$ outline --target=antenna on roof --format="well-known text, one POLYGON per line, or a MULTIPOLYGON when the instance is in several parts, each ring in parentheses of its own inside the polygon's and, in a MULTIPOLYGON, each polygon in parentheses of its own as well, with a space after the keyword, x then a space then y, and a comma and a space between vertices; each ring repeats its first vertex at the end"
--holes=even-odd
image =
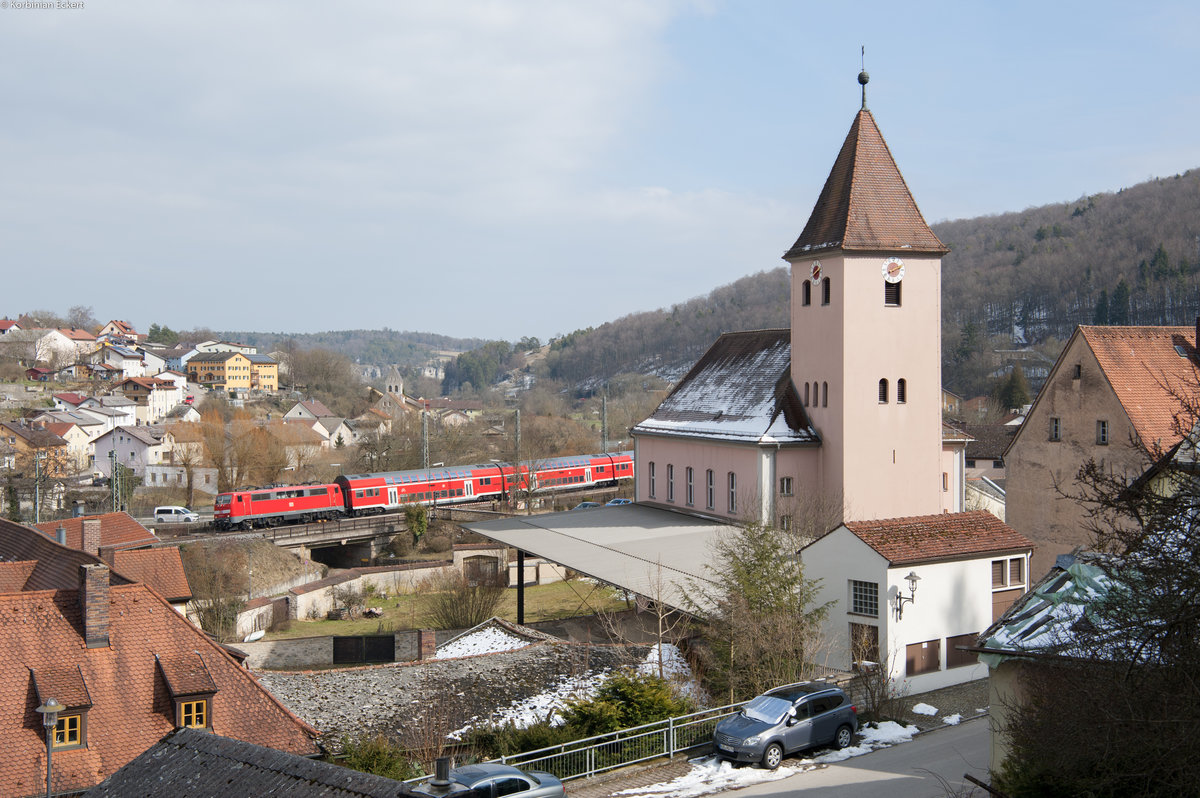
POLYGON ((861 47, 861 70, 858 76, 858 81, 862 88, 862 110, 867 110, 866 95, 866 86, 869 81, 869 75, 865 70, 865 46, 861 47))

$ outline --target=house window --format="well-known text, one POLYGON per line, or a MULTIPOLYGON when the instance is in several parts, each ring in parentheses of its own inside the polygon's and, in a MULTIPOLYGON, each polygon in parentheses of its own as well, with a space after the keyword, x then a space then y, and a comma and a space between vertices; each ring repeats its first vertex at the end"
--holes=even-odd
POLYGON ((1049 441, 1061 441, 1061 419, 1057 417, 1051 417, 1049 420, 1049 441))
POLYGON ((879 612, 879 588, 878 583, 855 580, 849 580, 851 614, 865 615, 878 618, 879 612))
POLYGON ((806 279, 802 284, 802 306, 808 306, 811 304, 811 283, 806 279))
POLYGON ((1004 461, 1001 459, 996 459, 992 461, 992 467, 998 469, 1004 468, 1004 461))
POLYGON ((948 472, 942 472, 942 485, 944 493, 949 491, 949 476, 948 472))
POLYGON ((959 650, 960 647, 973 647, 980 633, 976 632, 946 638, 946 669, 965 666, 973 665, 978 663, 978 653, 959 650))
POLYGON ((897 380, 896 391, 896 395, 897 403, 901 404, 906 403, 907 394, 906 387, 906 381, 903 377, 897 380))
POLYGON ((780 494, 784 496, 793 496, 793 477, 782 477, 780 480, 780 494))
POLYGON ((1082 368, 1081 364, 1076 363, 1073 368, 1073 379, 1081 379, 1082 373, 1082 368))
POLYGON ((1098 420, 1096 424, 1096 443, 1099 445, 1109 445, 1109 425, 1107 420, 1098 420))
POLYGON ((850 628, 851 652, 854 670, 859 671, 863 665, 869 666, 878 665, 880 661, 879 652, 879 631, 877 626, 865 624, 851 623, 850 628))
POLYGON ((976 468, 976 460, 972 458, 968 458, 970 459, 966 459, 965 464, 967 468, 976 468))
POLYGON ((694 506, 694 485, 693 483, 694 471, 692 467, 687 467, 685 472, 686 480, 686 502, 687 506, 694 506))
POLYGON ((829 276, 822 279, 822 305, 829 305, 831 300, 831 282, 829 276))
POLYGON ((1024 576, 1025 570, 1024 566, 1025 558, 1021 557, 993 560, 991 564, 992 570, 992 588, 1002 588, 1023 585, 1025 581, 1024 576))
POLYGON ((648 479, 648 495, 652 500, 656 495, 655 485, 656 471, 656 465, 654 461, 649 462, 648 479))
POLYGON ((667 464, 667 501, 674 503, 674 468, 673 464, 667 464))
POLYGON ((728 512, 731 514, 736 513, 736 474, 733 472, 728 472, 728 512))
POLYGON ((910 677, 916 675, 938 671, 941 665, 940 658, 940 640, 935 639, 906 646, 906 676, 910 677))
POLYGON ((63 749, 81 747, 85 744, 83 714, 71 714, 59 715, 54 729, 52 745, 54 749, 63 749))
POLYGON ((712 469, 706 470, 706 509, 713 510, 715 505, 715 500, 714 473, 712 469))
POLYGON ((884 404, 888 403, 889 391, 888 380, 885 378, 879 380, 878 387, 878 399, 879 403, 884 404))
POLYGON ((790 532, 792 529, 793 519, 791 515, 785 515, 780 515, 779 524, 780 530, 784 532, 790 532))
POLYGON ((208 699, 198 699, 200 700, 183 701, 179 703, 179 726, 189 728, 206 728, 208 724, 208 699))
POLYGON ((885 289, 885 306, 895 306, 897 307, 901 305, 901 282, 890 283, 885 281, 884 287, 885 289))

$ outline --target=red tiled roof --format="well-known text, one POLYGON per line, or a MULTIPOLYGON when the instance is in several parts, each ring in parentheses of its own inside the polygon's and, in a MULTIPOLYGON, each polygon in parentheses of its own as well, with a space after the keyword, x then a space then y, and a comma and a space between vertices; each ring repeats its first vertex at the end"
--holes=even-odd
MULTIPOLYGON (((1148 445, 1158 443, 1166 451, 1184 437, 1176 419, 1183 409, 1179 396, 1193 397, 1200 386, 1200 370, 1197 366, 1196 329, 1191 327, 1164 327, 1080 326, 1079 331, 1094 355, 1141 440, 1148 445), (1183 356, 1175 349, 1182 348, 1183 356)), ((1190 428, 1192 419, 1180 417, 1181 425, 1190 428)))
POLYGON ((0 593, 17 592, 24 588, 37 565, 37 561, 27 560, 14 562, 0 562, 0 593))
MULTIPOLYGON (((60 588, 72 588, 78 584, 80 565, 101 563, 101 560, 76 549, 60 546, 53 539, 48 539, 33 528, 0 519, 0 557, 17 563, 36 562, 33 570, 23 586, 24 590, 42 590, 60 588)), ((118 574, 113 577, 113 584, 124 584, 127 580, 118 574)))
POLYGON ((86 519, 99 518, 101 522, 100 537, 100 548, 117 548, 124 549, 148 546, 158 542, 158 538, 124 511, 96 516, 88 516, 45 522, 33 525, 34 528, 52 540, 56 540, 56 530, 60 525, 64 527, 66 534, 66 545, 71 548, 82 550, 82 522, 86 519))
POLYGON ((866 521, 846 522, 844 526, 893 565, 903 565, 943 560, 951 560, 994 553, 1032 549, 1035 544, 986 511, 969 512, 866 521))
POLYGON ((87 399, 88 397, 82 394, 71 392, 64 392, 62 393, 56 393, 52 395, 52 398, 57 399, 66 403, 77 406, 87 399))
POLYGON ((186 577, 178 547, 159 547, 153 548, 114 552, 112 566, 115 571, 132 581, 146 584, 170 602, 188 601, 192 596, 191 589, 186 577))
POLYGON ((918 208, 870 112, 863 108, 857 115, 808 221, 800 236, 784 257, 790 259, 827 251, 899 251, 945 254, 948 249, 929 228, 918 208))
POLYGON ((45 746, 34 679, 30 676, 49 670, 61 675, 76 667, 90 697, 86 747, 54 754, 55 790, 87 789, 132 760, 175 728, 173 699, 157 661, 191 662, 207 671, 216 690, 211 703, 212 730, 217 734, 301 755, 317 754, 316 731, 287 710, 225 652, 145 586, 136 584, 110 587, 109 647, 86 649, 81 634, 80 596, 77 590, 37 591, 0 595, 0 685, 0 733, 7 743, 0 750, 0 795, 36 794, 45 780, 45 746))

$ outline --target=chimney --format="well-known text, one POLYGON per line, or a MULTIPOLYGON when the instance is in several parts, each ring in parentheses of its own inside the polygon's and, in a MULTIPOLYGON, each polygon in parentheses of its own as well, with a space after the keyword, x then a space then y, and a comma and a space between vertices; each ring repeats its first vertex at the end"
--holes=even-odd
POLYGON ((95 519, 86 519, 82 521, 82 534, 81 549, 86 553, 95 557, 99 556, 101 541, 101 520, 97 518, 95 519))
POLYGON ((64 527, 61 523, 56 530, 56 541, 59 545, 66 546, 66 532, 64 527))
POLYGON ((102 564, 82 564, 80 568, 81 581, 80 596, 84 636, 87 649, 109 647, 110 584, 110 568, 102 564))
POLYGON ((428 629, 422 629, 418 631, 418 660, 425 660, 434 658, 436 651, 436 635, 434 630, 428 629))

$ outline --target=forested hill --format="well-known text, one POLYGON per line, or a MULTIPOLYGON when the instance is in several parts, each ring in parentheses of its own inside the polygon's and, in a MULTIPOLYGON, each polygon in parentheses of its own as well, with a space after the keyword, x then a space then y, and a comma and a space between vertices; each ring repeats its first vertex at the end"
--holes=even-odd
POLYGON ((255 346, 259 352, 284 351, 291 347, 301 350, 321 348, 337 352, 358 363, 378 365, 397 364, 403 367, 415 367, 427 363, 439 352, 454 352, 469 351, 486 343, 479 339, 464 339, 435 334, 384 329, 380 330, 351 330, 296 334, 238 331, 220 332, 221 337, 255 346))
POLYGON ((619 373, 654 374, 672 380, 681 377, 722 332, 785 327, 789 325, 790 283, 786 267, 749 276, 715 290, 705 297, 698 297, 665 309, 629 315, 594 329, 580 330, 553 342, 545 362, 551 376, 581 389, 593 388, 619 373))
MULTIPOLYGON (((1037 346, 1053 358, 1077 324, 1193 324, 1200 312, 1200 169, 1171 177, 1155 179, 1123 190, 1013 213, 933 224, 933 229, 952 250, 943 261, 943 376, 946 387, 971 395, 985 389, 986 373, 994 366, 988 353, 1017 344, 1037 346)), ((786 268, 753 275, 669 309, 631 315, 596 328, 578 331, 557 342, 547 361, 553 376, 586 388, 622 372, 653 373, 669 378, 678 378, 723 331, 787 326, 790 293, 786 268)))

